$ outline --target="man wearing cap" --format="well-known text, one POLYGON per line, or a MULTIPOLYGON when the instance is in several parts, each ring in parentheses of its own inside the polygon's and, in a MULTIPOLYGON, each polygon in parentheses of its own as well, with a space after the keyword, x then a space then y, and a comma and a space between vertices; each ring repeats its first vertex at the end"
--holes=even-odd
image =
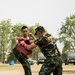
MULTIPOLYGON (((30 50, 36 47, 37 45, 39 47, 41 51, 44 55, 46 58, 40 70, 39 75, 51 75, 49 74, 53 73, 53 75, 62 75, 62 61, 60 53, 58 50, 57 46, 55 42, 55 39, 52 37, 53 36, 47 33, 45 33, 45 29, 41 26, 38 26, 35 30, 35 35, 39 36, 37 37, 39 38, 35 40, 35 42, 29 45, 25 44, 25 47, 29 50, 30 50)), ((23 42, 22 40, 21 45, 23 42)))

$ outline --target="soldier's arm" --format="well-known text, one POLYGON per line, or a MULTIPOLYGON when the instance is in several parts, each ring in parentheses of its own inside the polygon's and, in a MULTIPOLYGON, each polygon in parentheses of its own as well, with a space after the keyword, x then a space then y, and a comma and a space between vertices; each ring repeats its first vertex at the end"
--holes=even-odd
POLYGON ((37 47, 38 46, 34 44, 36 43, 33 43, 29 45, 28 44, 26 48, 29 50, 33 50, 32 49, 37 47))
POLYGON ((38 46, 34 43, 29 44, 31 45, 26 44, 24 41, 21 41, 20 44, 21 44, 28 50, 32 50, 32 49, 37 47, 38 46))
POLYGON ((61 54, 56 44, 55 45, 57 52, 58 56, 62 55, 61 54))
POLYGON ((29 36, 32 37, 32 40, 30 40, 30 44, 34 42, 36 40, 35 36, 31 33, 29 33, 29 36))
POLYGON ((35 40, 29 40, 31 45, 32 42, 33 44, 35 40))

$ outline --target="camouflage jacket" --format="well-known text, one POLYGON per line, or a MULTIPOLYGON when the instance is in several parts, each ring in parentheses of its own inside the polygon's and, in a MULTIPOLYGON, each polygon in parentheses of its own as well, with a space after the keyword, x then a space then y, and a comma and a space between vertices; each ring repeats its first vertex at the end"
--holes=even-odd
POLYGON ((45 35, 41 37, 34 41, 36 42, 34 42, 38 47, 39 45, 39 47, 41 51, 44 55, 45 57, 52 56, 56 56, 56 53, 55 44, 53 40, 54 40, 52 36, 49 34, 45 34, 45 35))

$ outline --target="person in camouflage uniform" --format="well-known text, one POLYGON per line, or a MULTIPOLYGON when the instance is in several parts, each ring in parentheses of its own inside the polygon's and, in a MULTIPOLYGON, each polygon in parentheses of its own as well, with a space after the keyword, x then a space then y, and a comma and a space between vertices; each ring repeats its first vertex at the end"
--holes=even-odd
MULTIPOLYGON (((28 59, 27 55, 24 54, 15 48, 14 47, 13 52, 18 60, 22 65, 24 70, 25 75, 32 75, 30 65, 28 61, 28 59)), ((25 41, 27 42, 25 43, 29 44, 33 42, 34 40, 30 40, 28 36, 30 35, 33 39, 35 39, 35 37, 31 34, 29 34, 29 31, 27 26, 23 26, 21 29, 22 33, 23 33, 23 37, 29 39, 25 41)), ((18 42, 17 41, 17 43, 18 43, 18 42)))
MULTIPOLYGON (((37 35, 39 38, 35 40, 35 42, 29 45, 26 44, 26 48, 29 50, 30 50, 36 47, 36 46, 40 46, 39 47, 41 51, 44 55, 46 58, 40 70, 39 75, 51 75, 49 74, 53 73, 53 75, 62 75, 62 61, 60 53, 58 50, 57 46, 54 39, 50 34, 46 34, 45 31, 45 30, 42 26, 38 26, 35 30, 35 32, 36 30, 35 35, 37 35)), ((23 43, 22 41, 21 43, 23 43)))

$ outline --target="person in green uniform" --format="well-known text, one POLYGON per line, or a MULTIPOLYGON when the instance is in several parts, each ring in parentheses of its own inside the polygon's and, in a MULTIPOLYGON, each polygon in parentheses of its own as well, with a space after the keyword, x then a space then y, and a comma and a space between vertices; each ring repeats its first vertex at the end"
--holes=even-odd
MULTIPOLYGON (((23 75, 32 75, 30 65, 28 61, 28 59, 27 55, 24 54, 15 48, 14 47, 13 52, 20 63, 22 64, 24 71, 25 74, 23 75)), ((22 37, 26 38, 27 39, 26 42, 27 44, 31 44, 35 39, 34 35, 32 35, 31 32, 30 34, 27 26, 23 26, 21 29, 21 31, 23 35, 22 37), (33 38, 33 40, 31 40, 30 41, 29 36, 33 38)), ((15 40, 17 41, 17 39, 15 40)), ((18 37, 17 36, 17 38, 18 38, 18 37)), ((17 43, 18 43, 19 42, 17 42, 17 43)))
MULTIPOLYGON (((29 50, 33 50, 32 49, 38 46, 39 47, 41 51, 44 55, 46 58, 39 72, 39 75, 51 75, 49 74, 53 73, 53 75, 62 75, 62 60, 60 52, 58 49, 57 44, 56 46, 55 40, 51 34, 46 33, 44 27, 40 26, 38 26, 35 30, 35 35, 39 36, 38 37, 35 41, 35 42, 29 45, 28 45, 25 43, 25 47, 29 50)), ((21 42, 22 45, 24 42, 22 41, 21 42)))

